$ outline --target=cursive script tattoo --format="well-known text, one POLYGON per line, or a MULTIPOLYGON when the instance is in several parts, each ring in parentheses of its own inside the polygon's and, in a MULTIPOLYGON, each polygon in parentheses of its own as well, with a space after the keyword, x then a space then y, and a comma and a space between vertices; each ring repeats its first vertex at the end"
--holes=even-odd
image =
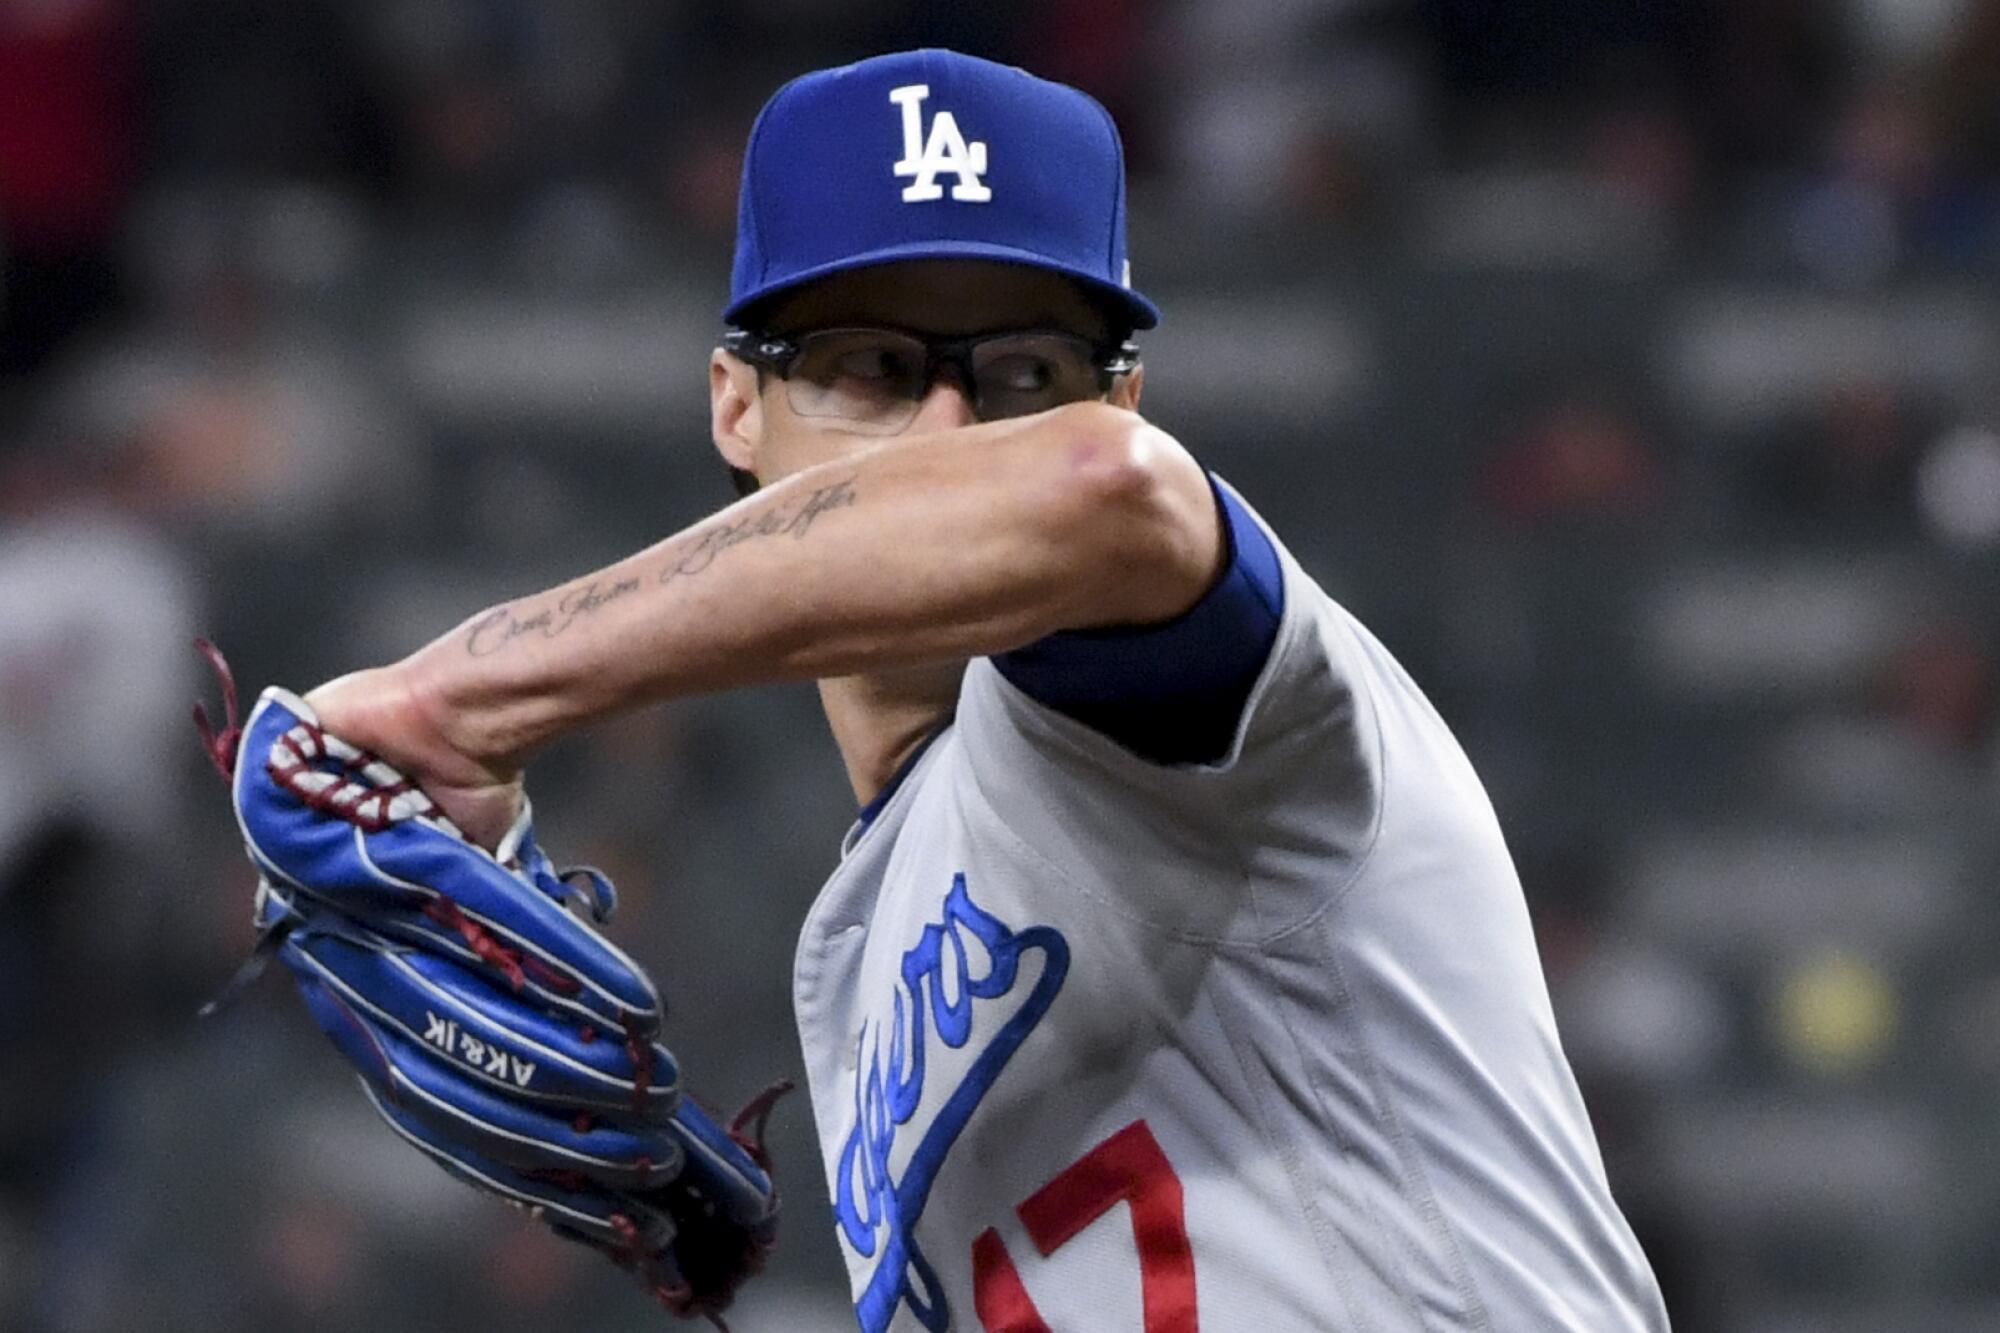
POLYGON ((857 501, 853 477, 814 490, 801 499, 728 522, 721 522, 699 532, 661 568, 656 580, 661 584, 704 573, 725 550, 756 539, 782 537, 803 538, 819 517, 831 510, 853 506, 857 501))
POLYGON ((608 604, 640 590, 641 580, 633 575, 612 581, 596 580, 563 593, 554 603, 530 612, 517 612, 513 606, 500 606, 471 625, 466 644, 468 654, 475 657, 486 656, 525 636, 532 635, 552 639, 564 633, 580 618, 592 614, 608 604))
MULTIPOLYGON (((857 503, 853 477, 815 489, 803 497, 732 521, 718 522, 692 535, 658 572, 653 582, 661 585, 705 572, 724 551, 753 539, 783 537, 802 538, 823 514, 857 503)), ((613 580, 596 579, 560 594, 553 602, 496 608, 473 622, 466 637, 466 652, 472 657, 485 657, 525 637, 555 638, 611 603, 641 591, 643 580, 633 574, 613 580)))

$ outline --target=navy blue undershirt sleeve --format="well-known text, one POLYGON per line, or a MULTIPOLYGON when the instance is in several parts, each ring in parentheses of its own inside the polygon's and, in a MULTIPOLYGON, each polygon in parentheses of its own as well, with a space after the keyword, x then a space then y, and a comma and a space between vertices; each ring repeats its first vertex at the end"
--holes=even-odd
POLYGON ((1039 702, 1086 725, 1145 758, 1163 764, 1212 762, 1226 755, 1247 699, 1276 639, 1283 608, 1282 574, 1275 549, 1260 524, 1210 475, 1227 549, 1223 572, 1203 598, 1181 616, 1161 624, 1061 632, 991 659, 1004 677, 1039 702))

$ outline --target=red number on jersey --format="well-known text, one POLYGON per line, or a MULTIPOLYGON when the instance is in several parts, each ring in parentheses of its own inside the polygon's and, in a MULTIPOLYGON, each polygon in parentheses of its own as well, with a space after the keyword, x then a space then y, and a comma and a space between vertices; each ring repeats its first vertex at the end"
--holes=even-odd
MULTIPOLYGON (((1040 1254, 1046 1257, 1122 1200, 1128 1204, 1140 1263, 1144 1333, 1198 1333, 1194 1259, 1186 1229, 1182 1183, 1143 1118, 1116 1132, 1019 1205, 1016 1212, 1040 1254)), ((1029 1296, 998 1233, 990 1227, 975 1240, 972 1250, 976 1312, 988 1333, 1051 1333, 1029 1296)))

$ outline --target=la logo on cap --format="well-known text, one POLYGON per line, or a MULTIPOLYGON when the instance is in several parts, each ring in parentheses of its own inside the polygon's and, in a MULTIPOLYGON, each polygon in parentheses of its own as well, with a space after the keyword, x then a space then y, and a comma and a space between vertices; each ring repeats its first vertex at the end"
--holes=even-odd
POLYGON ((993 194, 982 178, 987 169, 987 145, 983 140, 967 144, 951 112, 940 110, 933 115, 927 139, 922 133, 921 104, 931 92, 928 84, 910 84, 891 89, 888 100, 900 106, 903 141, 902 158, 893 165, 893 176, 912 180, 901 192, 903 202, 937 201, 945 196, 937 177, 942 172, 957 176, 950 198, 963 202, 988 202, 993 194))

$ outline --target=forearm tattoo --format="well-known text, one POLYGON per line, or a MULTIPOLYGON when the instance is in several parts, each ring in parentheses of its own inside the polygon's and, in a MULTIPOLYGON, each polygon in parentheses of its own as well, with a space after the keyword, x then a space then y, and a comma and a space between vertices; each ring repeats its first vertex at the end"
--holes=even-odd
POLYGON ((679 580, 700 577, 728 550, 748 542, 779 538, 803 539, 824 513, 857 504, 855 478, 849 477, 779 504, 727 521, 718 521, 692 533, 674 546, 652 571, 593 581, 548 599, 498 607, 471 624, 464 645, 469 656, 485 657, 526 636, 553 639, 609 604, 679 580))

